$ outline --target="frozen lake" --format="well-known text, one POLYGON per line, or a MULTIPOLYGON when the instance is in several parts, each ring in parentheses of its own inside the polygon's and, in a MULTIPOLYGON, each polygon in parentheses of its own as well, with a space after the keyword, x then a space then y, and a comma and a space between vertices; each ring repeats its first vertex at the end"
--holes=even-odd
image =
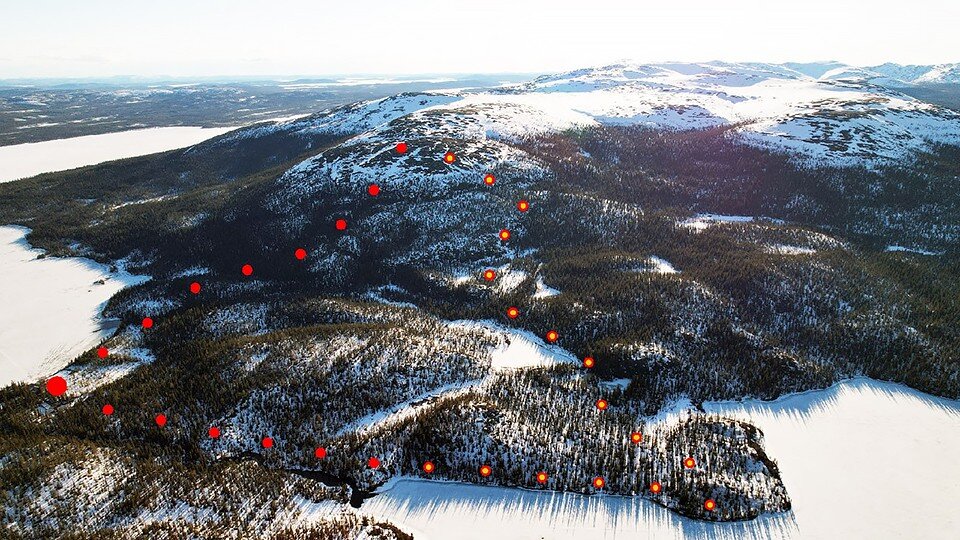
POLYGON ((119 132, 0 147, 0 182, 6 182, 47 172, 61 171, 108 161, 186 147, 230 131, 237 128, 163 127, 119 132))
POLYGON ((4 225, 0 230, 0 298, 4 299, 0 313, 0 387, 15 382, 36 380, 59 370, 84 351, 92 347, 113 332, 114 324, 100 319, 99 314, 108 299, 123 288, 143 281, 147 278, 120 272, 111 274, 107 267, 83 258, 36 258, 42 251, 31 248, 24 238, 29 229, 4 225), (104 280, 104 284, 95 284, 99 280, 104 280))
POLYGON ((707 405, 709 410, 748 420, 765 431, 767 452, 777 460, 795 509, 790 513, 737 524, 708 524, 685 519, 643 500, 617 497, 590 497, 400 478, 385 488, 383 493, 365 502, 362 511, 393 522, 421 539, 577 540, 598 539, 832 539, 960 539, 960 520, 955 505, 960 493, 960 402, 935 398, 899 385, 855 378, 825 390, 788 396, 773 402, 718 403, 707 405))

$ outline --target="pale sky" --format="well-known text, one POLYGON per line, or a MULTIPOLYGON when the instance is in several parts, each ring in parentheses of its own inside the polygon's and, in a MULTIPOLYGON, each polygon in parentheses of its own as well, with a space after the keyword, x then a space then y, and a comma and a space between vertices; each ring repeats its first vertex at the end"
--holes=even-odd
POLYGON ((550 72, 629 59, 640 61, 760 61, 771 62, 836 60, 855 65, 870 65, 888 62, 929 64, 960 61, 960 0, 863 1, 839 0, 580 0, 573 2, 565 0, 259 0, 0 0, 0 78, 31 77, 94 77, 118 75, 169 76, 550 72))

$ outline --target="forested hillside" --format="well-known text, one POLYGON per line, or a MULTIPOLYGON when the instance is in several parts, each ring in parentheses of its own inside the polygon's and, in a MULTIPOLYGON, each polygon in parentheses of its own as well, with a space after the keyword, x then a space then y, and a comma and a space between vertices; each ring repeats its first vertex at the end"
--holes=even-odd
POLYGON ((697 411, 702 402, 750 397, 770 399, 860 375, 897 382, 937 395, 960 398, 960 268, 957 146, 933 144, 901 163, 816 164, 748 142, 736 125, 683 130, 605 124, 500 137, 490 125, 539 117, 518 104, 456 103, 444 97, 414 94, 327 111, 305 120, 238 131, 188 149, 0 185, 0 222, 29 226, 31 242, 55 255, 86 255, 154 278, 113 297, 104 314, 121 322, 117 334, 60 372, 69 389, 55 398, 41 383, 0 389, 0 501, 21 511, 0 517, 5 535, 43 538, 59 527, 111 538, 154 529, 189 535, 193 526, 235 537, 252 533, 281 538, 336 538, 366 530, 369 537, 404 538, 406 534, 363 514, 362 500, 391 478, 404 475, 528 488, 643 497, 692 518, 716 521, 742 520, 791 509, 774 456, 764 452, 762 433, 749 424, 697 411), (81 513, 33 501, 39 492, 90 499, 81 513), (310 525, 296 521, 304 507, 316 510, 310 525), (261 503, 236 506, 246 495, 261 503))

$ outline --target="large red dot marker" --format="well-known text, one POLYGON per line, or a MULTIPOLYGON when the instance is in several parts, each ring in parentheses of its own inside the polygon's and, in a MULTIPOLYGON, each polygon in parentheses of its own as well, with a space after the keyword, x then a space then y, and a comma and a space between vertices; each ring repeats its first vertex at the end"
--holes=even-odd
POLYGON ((114 411, 114 407, 110 404, 104 404, 101 410, 103 414, 107 416, 113 415, 114 411))
POLYGON ((483 278, 487 281, 493 281, 496 277, 496 273, 493 269, 488 269, 483 272, 483 278))
POLYGON ((696 461, 691 457, 686 457, 688 458, 684 459, 683 464, 686 468, 691 469, 695 467, 696 465, 696 461))
POLYGON ((639 444, 642 440, 642 434, 639 432, 633 432, 630 438, 631 442, 635 444, 639 444))
POLYGON ((479 468, 479 472, 480 476, 484 477, 488 477, 492 474, 492 470, 491 466, 487 465, 483 465, 479 468))
POLYGON ((367 189, 369 195, 374 197, 379 195, 380 191, 380 187, 376 184, 370 184, 367 189))
POLYGON ((586 368, 593 368, 595 365, 595 360, 592 356, 588 356, 583 359, 583 366, 586 368))
POLYGON ((547 342, 552 343, 556 342, 559 338, 559 333, 555 330, 551 330, 547 332, 545 337, 547 342))
POLYGON ((518 308, 511 306, 506 311, 506 315, 511 319, 516 319, 519 315, 520 313, 518 308))
POLYGON ((661 483, 655 481, 650 484, 649 488, 652 493, 657 494, 661 492, 662 491, 662 487, 661 483))
POLYGON ((370 457, 368 460, 368 464, 369 468, 374 469, 379 468, 381 464, 380 460, 376 457, 370 457))
POLYGON ((436 466, 435 465, 432 461, 427 461, 423 463, 422 468, 423 471, 428 474, 432 474, 435 470, 436 466))
POLYGON ((322 447, 318 447, 315 449, 314 456, 318 459, 324 459, 327 455, 327 450, 326 448, 321 446, 322 447))
POLYGON ((217 427, 213 426, 208 429, 208 436, 213 439, 217 439, 220 437, 221 433, 220 429, 217 427))
POLYGON ((197 282, 192 282, 189 287, 190 292, 195 295, 200 293, 201 289, 201 285, 197 282))
POLYGON ((101 359, 106 359, 109 354, 109 350, 105 347, 102 346, 97 349, 97 356, 101 359))
POLYGON ((712 499, 707 499, 704 503, 704 508, 708 511, 714 511, 716 508, 716 502, 712 499))
POLYGON ((160 427, 162 427, 166 425, 167 421, 167 419, 166 415, 161 413, 161 414, 156 415, 155 419, 155 423, 160 427))
POLYGON ((60 376, 53 376, 46 383, 46 390, 53 396, 59 396, 65 393, 67 389, 67 384, 65 379, 60 376))
POLYGON ((270 437, 264 437, 261 442, 263 448, 268 449, 272 448, 274 446, 274 442, 272 438, 270 437))
POLYGON ((602 411, 606 410, 607 409, 609 405, 607 401, 607 400, 601 398, 597 400, 595 404, 596 408, 602 411))
POLYGON ((483 180, 485 184, 489 186, 493 186, 495 183, 495 176, 492 174, 488 174, 486 175, 485 175, 483 180))
POLYGON ((406 143, 402 142, 401 142, 397 144, 395 148, 398 153, 402 154, 407 152, 408 148, 406 143))
POLYGON ((445 163, 450 164, 454 163, 456 161, 456 157, 454 153, 452 152, 448 152, 444 155, 443 159, 445 163))
POLYGON ((519 202, 518 200, 517 206, 518 210, 522 212, 526 212, 529 208, 530 206, 528 201, 524 200, 520 200, 519 202))
POLYGON ((142 328, 146 329, 150 329, 154 326, 154 322, 152 318, 150 317, 145 317, 142 321, 142 328))
POLYGON ((347 226, 347 221, 344 219, 337 219, 335 223, 335 227, 336 229, 341 231, 346 230, 347 226))
POLYGON ((599 477, 594 478, 592 484, 594 488, 598 489, 602 489, 605 485, 605 481, 603 477, 599 477))
POLYGON ((248 264, 244 264, 241 269, 241 271, 244 276, 248 276, 252 275, 253 271, 253 269, 252 265, 248 264))
POLYGON ((307 256, 307 252, 305 249, 301 248, 297 248, 294 254, 296 259, 300 260, 304 260, 307 256))
POLYGON ((538 472, 536 476, 536 481, 540 484, 545 484, 548 480, 548 476, 546 472, 538 472))
POLYGON ((511 237, 511 232, 507 229, 503 229, 499 232, 498 237, 503 241, 508 241, 511 237))

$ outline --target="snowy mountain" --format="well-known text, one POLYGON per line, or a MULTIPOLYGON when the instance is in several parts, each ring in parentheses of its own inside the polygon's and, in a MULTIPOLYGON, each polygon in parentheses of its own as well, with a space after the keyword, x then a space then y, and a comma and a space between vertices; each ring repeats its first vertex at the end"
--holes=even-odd
MULTIPOLYGON (((933 143, 960 144, 960 113, 929 104, 878 84, 875 72, 834 63, 772 65, 715 62, 699 64, 619 64, 540 77, 530 82, 489 91, 448 91, 405 95, 334 110, 330 114, 263 129, 363 133, 334 156, 319 156, 291 171, 292 184, 309 175, 309 171, 339 179, 349 176, 360 182, 373 178, 396 179, 396 172, 378 167, 377 158, 394 140, 470 140, 481 152, 469 152, 485 166, 512 160, 496 140, 515 140, 541 133, 594 126, 632 125, 681 130, 726 127, 731 136, 745 143, 791 153, 809 164, 854 165, 899 161, 929 150, 933 143)), ((949 74, 947 67, 910 78, 932 80, 934 73, 949 74)), ((411 155, 400 166, 407 168, 419 157, 411 155)))
POLYGON ((80 254, 153 279, 117 293, 102 311, 118 331, 58 372, 69 390, 53 393, 42 382, 0 388, 0 493, 8 507, 0 523, 16 537, 56 537, 57 529, 117 536, 210 534, 220 537, 408 539, 410 534, 366 513, 365 501, 401 478, 637 499, 698 525, 791 516, 792 496, 762 432, 751 423, 707 412, 703 405, 714 400, 772 399, 864 375, 954 399, 960 395, 960 197, 955 190, 960 152, 957 113, 858 78, 863 72, 835 64, 711 64, 619 64, 552 75, 494 89, 415 92, 333 108, 297 120, 258 124, 179 150, 0 184, 0 222, 30 225, 28 241, 56 256, 80 254))

